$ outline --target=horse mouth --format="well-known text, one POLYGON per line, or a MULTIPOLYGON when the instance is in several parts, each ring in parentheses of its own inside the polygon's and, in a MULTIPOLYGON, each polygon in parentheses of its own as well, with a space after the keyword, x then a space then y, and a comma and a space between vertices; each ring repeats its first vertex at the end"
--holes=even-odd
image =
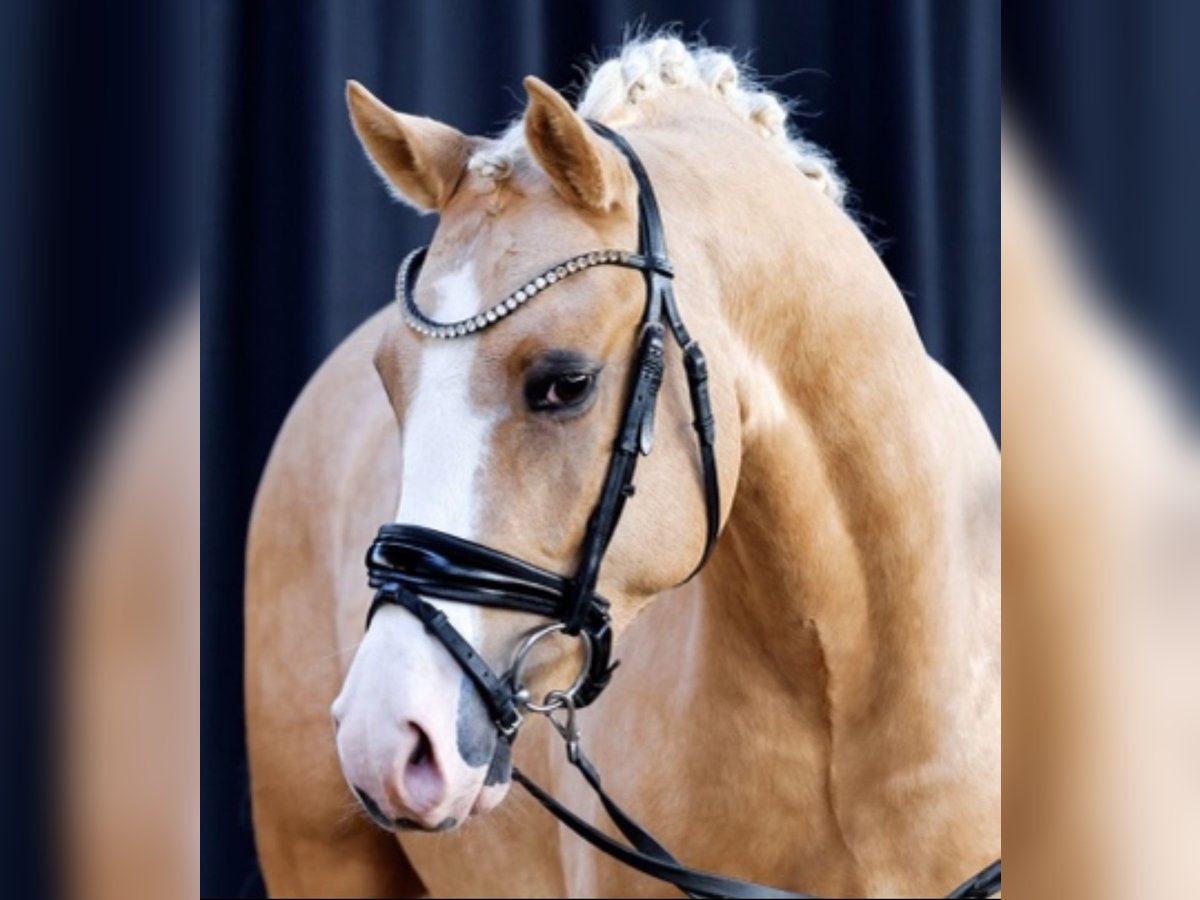
POLYGON ((410 819, 401 817, 395 821, 395 827, 399 830, 407 830, 424 831, 428 833, 439 833, 448 831, 458 826, 458 819, 454 817, 446 817, 435 826, 431 827, 425 826, 410 819))
MULTIPOLYGON (((459 825, 459 818, 452 816, 447 816, 435 825, 426 825, 407 817, 399 817, 391 820, 382 810, 377 803, 368 793, 354 785, 353 790, 363 809, 374 824, 386 831, 392 832, 405 831, 422 831, 428 833, 438 833, 450 831, 459 825)), ((478 798, 474 803, 478 804, 478 798)))

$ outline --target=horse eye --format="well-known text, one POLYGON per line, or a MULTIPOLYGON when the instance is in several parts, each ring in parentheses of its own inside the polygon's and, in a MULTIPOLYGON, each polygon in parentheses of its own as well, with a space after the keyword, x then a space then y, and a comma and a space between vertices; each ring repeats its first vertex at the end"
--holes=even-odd
POLYGON ((579 408, 589 400, 593 393, 596 377, 595 373, 572 372, 547 376, 530 382, 526 392, 528 404, 532 410, 542 412, 566 411, 579 408))

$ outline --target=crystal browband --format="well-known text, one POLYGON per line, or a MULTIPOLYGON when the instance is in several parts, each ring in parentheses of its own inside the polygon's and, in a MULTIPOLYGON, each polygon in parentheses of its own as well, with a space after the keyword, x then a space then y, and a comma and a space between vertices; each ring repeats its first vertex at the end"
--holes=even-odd
POLYGON ((607 249, 580 254, 549 268, 488 309, 468 318, 453 322, 439 322, 429 318, 417 307, 414 297, 414 286, 428 248, 421 247, 408 254, 400 265, 396 280, 396 295, 401 304, 406 322, 412 329, 426 336, 441 339, 455 338, 474 333, 496 323, 526 303, 548 287, 573 275, 598 265, 614 265, 637 269, 662 268, 662 264, 626 250, 607 249))

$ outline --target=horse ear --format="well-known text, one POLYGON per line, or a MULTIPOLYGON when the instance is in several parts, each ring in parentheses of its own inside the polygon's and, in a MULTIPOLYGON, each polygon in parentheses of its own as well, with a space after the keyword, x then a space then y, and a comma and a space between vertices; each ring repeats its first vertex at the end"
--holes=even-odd
POLYGON ((569 202, 595 211, 607 211, 621 198, 629 176, 616 150, 592 130, 556 90, 534 76, 528 76, 523 81, 530 101, 524 117, 526 141, 534 157, 560 195, 569 202))
POLYGON ((357 81, 351 80, 347 82, 346 96, 354 129, 369 159, 396 197, 422 211, 440 211, 450 199, 464 171, 473 142, 454 128, 428 118, 407 115, 395 112, 379 100, 357 81))

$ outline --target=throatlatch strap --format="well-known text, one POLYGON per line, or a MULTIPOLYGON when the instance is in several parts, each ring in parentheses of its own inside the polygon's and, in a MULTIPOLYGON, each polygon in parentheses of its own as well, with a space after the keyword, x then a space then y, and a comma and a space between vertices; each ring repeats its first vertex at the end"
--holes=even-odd
POLYGON ((699 346, 693 339, 682 347, 694 415, 693 426, 696 431, 703 475, 706 504, 706 537, 704 550, 700 559, 687 580, 698 574, 708 561, 718 539, 720 528, 720 496, 718 475, 715 456, 715 422, 707 385, 708 375, 707 362, 699 346))

